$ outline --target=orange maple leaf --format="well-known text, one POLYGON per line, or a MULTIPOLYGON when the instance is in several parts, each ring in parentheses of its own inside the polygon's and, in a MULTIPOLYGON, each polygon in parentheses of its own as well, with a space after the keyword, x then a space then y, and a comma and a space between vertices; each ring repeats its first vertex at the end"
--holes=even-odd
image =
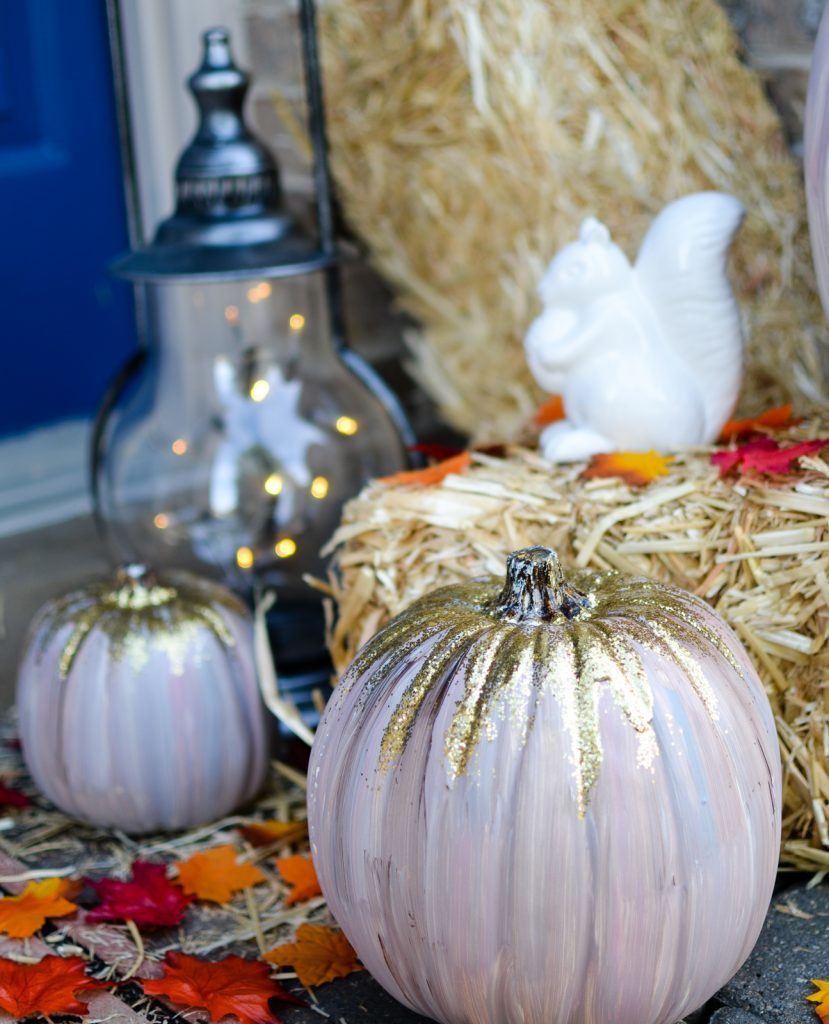
POLYGON ((792 404, 786 404, 766 411, 758 416, 738 420, 732 419, 726 422, 722 429, 719 440, 723 443, 743 437, 754 432, 759 429, 771 429, 782 430, 798 424, 800 419, 792 417, 792 404))
POLYGON ((806 997, 807 1001, 817 1003, 816 1012, 821 1021, 825 1024, 829 1021, 829 981, 812 979, 811 983, 818 987, 818 991, 806 997))
POLYGON ((287 846, 304 840, 308 834, 308 828, 307 821, 268 821, 264 822, 253 822, 238 829, 246 841, 255 847, 261 847, 275 845, 287 846))
POLYGON ((321 894, 321 890, 312 859, 301 855, 293 855, 288 857, 278 859, 276 863, 280 874, 284 881, 290 884, 292 888, 285 900, 286 907, 310 899, 321 894))
POLYGON ((619 477, 631 486, 641 486, 652 482, 658 477, 668 475, 668 465, 674 460, 672 456, 663 456, 652 450, 647 452, 615 452, 594 455, 586 469, 580 474, 584 478, 600 478, 619 477))
POLYGON ((64 957, 48 955, 35 964, 25 964, 0 957, 0 1009, 12 1015, 13 1019, 18 1021, 31 1016, 47 1017, 52 1014, 84 1016, 88 1011, 88 1005, 76 996, 78 992, 107 988, 108 983, 92 979, 85 974, 86 963, 80 956, 64 957))
POLYGON ((559 421, 565 418, 565 412, 562 397, 558 395, 553 395, 538 408, 533 417, 533 422, 538 426, 546 426, 559 421))
POLYGON ((281 945, 264 955, 264 959, 278 965, 288 965, 293 966, 301 985, 314 987, 363 969, 354 950, 343 933, 320 925, 302 923, 297 930, 294 942, 281 945))
POLYGON ((193 854, 189 859, 178 864, 178 881, 184 892, 197 898, 223 904, 229 902, 235 893, 266 880, 266 876, 256 865, 239 861, 234 847, 228 843, 205 851, 193 854))
POLYGON ((471 454, 468 450, 422 469, 400 472, 386 477, 378 478, 377 482, 384 484, 410 485, 415 484, 423 486, 433 485, 439 483, 449 475, 463 472, 471 463, 471 454))
POLYGON ((270 1013, 269 999, 301 1005, 305 1005, 270 977, 270 967, 266 964, 231 955, 217 962, 203 961, 197 957, 177 952, 168 952, 165 957, 163 978, 142 981, 145 994, 165 996, 176 1006, 186 1009, 205 1009, 214 1022, 233 1015, 243 1024, 264 1024, 281 1020, 270 1013))
POLYGON ((0 932, 14 938, 28 938, 40 929, 49 918, 66 916, 75 912, 78 906, 69 899, 78 894, 82 887, 81 883, 59 878, 49 878, 42 881, 30 881, 20 895, 3 897, 0 901, 0 932))

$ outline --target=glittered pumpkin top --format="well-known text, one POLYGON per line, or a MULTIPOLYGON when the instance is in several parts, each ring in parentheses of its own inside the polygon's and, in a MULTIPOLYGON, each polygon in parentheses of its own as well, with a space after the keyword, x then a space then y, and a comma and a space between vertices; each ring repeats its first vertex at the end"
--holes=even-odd
POLYGON ((447 679, 464 658, 463 690, 443 742, 450 780, 465 773, 482 738, 494 735, 496 706, 506 705, 525 718, 521 724, 526 736, 533 724, 527 710, 534 687, 536 703, 550 692, 557 698, 575 751, 579 812, 582 816, 602 765, 598 688, 607 688, 613 702, 639 736, 639 762, 648 765, 658 751, 653 727, 653 692, 640 655, 649 650, 679 666, 713 720, 717 718, 717 700, 700 665, 700 656, 719 655, 741 676, 742 671, 727 643, 711 625, 712 610, 693 595, 668 585, 611 571, 577 570, 565 578, 555 552, 537 546, 513 553, 508 559, 506 581, 493 578, 441 588, 415 602, 363 646, 340 684, 345 693, 362 676, 365 696, 396 677, 396 670, 424 649, 424 657, 394 707, 382 740, 380 768, 391 769, 406 746, 428 694, 447 679))
POLYGON ((136 671, 148 661, 151 644, 167 652, 174 675, 180 672, 186 650, 197 630, 208 630, 223 646, 232 647, 236 641, 220 610, 244 616, 245 608, 230 592, 211 582, 181 572, 162 580, 140 566, 130 566, 118 571, 115 579, 96 582, 48 603, 40 612, 35 629, 42 628, 40 647, 41 656, 61 631, 69 627, 59 662, 60 679, 67 678, 85 641, 93 631, 100 631, 107 637, 110 657, 117 661, 127 659, 136 671))

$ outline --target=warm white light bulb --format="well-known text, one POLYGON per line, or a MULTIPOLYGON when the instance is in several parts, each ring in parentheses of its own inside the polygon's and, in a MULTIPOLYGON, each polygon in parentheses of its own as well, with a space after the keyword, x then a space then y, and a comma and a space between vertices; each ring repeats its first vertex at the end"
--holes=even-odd
POLYGON ((355 419, 347 415, 343 415, 336 420, 335 427, 337 431, 344 435, 349 436, 353 435, 359 430, 359 425, 355 419))
POLYGON ((261 402, 266 398, 270 391, 270 384, 265 380, 260 378, 252 383, 249 394, 252 400, 256 402, 261 402))
POLYGON ((269 495, 276 496, 282 492, 283 488, 283 478, 278 474, 275 473, 268 476, 264 483, 264 489, 269 495))
POLYGON ((238 566, 243 569, 248 569, 253 566, 254 558, 253 551, 248 547, 240 547, 236 553, 236 561, 238 566))
POLYGON ((310 491, 313 497, 317 499, 323 499, 327 496, 329 489, 329 482, 324 476, 318 476, 313 479, 310 487, 310 491))

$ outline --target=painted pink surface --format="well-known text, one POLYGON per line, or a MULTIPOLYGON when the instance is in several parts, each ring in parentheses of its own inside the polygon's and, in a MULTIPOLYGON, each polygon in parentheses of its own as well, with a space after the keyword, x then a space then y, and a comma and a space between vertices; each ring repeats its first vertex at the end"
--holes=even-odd
POLYGON ((427 648, 414 651, 402 670, 365 698, 366 678, 346 679, 330 702, 313 747, 309 775, 309 816, 312 850, 322 888, 335 917, 375 978, 402 1003, 447 1024, 670 1024, 706 1001, 741 966, 757 939, 771 895, 779 850, 781 776, 774 722, 761 684, 737 639, 711 613, 706 624, 725 637, 745 675, 742 679, 713 647, 710 657, 694 653, 717 697, 715 722, 680 669, 650 650, 641 651, 654 691, 653 723, 660 750, 650 769, 637 765, 637 736, 604 692, 600 699, 603 766, 584 819, 579 821, 570 743, 555 695, 543 696, 525 746, 509 709, 497 723, 495 738, 482 740, 469 772, 449 784, 443 738, 463 690, 457 671, 432 690, 417 718, 410 741, 394 770, 377 770, 385 724, 427 648))
POLYGON ((36 785, 66 814, 102 827, 114 827, 133 833, 186 828, 224 815, 255 795, 264 780, 268 762, 265 712, 260 700, 253 657, 251 625, 247 620, 217 605, 214 611, 223 618, 236 643, 226 647, 207 627, 201 629, 190 639, 180 665, 173 665, 166 651, 153 647, 146 664, 137 670, 128 658, 112 659, 107 635, 95 629, 86 637, 66 679, 61 681, 58 664, 71 624, 57 633, 43 651, 40 647, 49 618, 42 619, 24 658, 18 681, 19 729, 26 761, 36 785))
POLYGON ((810 231, 814 263, 824 310, 829 317, 829 8, 823 17, 813 53, 804 123, 804 167, 810 231))

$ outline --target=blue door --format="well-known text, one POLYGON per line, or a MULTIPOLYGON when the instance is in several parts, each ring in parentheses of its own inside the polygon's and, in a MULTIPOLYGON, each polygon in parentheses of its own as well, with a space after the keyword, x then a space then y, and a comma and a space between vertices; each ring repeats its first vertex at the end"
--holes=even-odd
POLYGON ((0 366, 0 436, 67 418, 92 416, 109 379, 137 343, 130 290, 107 279, 106 264, 127 246, 127 224, 104 0, 0 0, 0 366))

